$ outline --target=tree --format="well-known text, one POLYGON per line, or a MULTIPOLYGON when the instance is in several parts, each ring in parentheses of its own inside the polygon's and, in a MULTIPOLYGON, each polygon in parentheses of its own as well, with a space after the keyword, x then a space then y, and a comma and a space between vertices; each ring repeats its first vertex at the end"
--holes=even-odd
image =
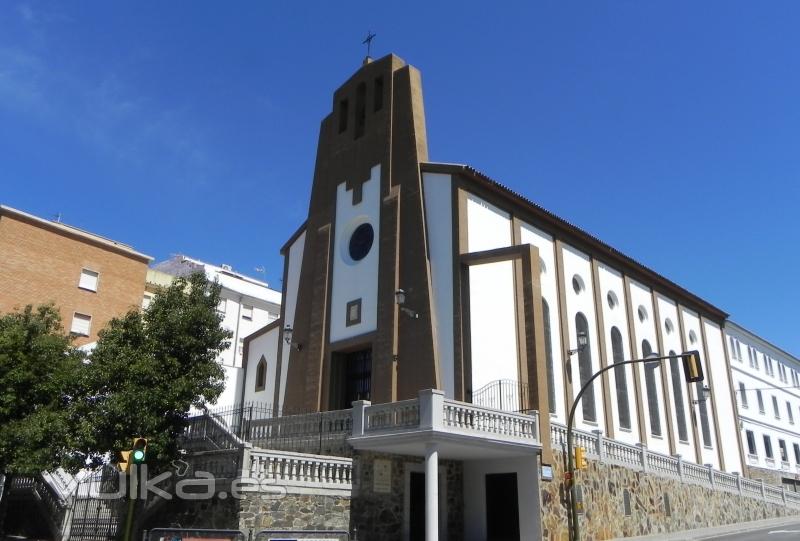
POLYGON ((0 531, 12 477, 17 474, 32 475, 55 467, 64 462, 71 452, 72 442, 70 423, 69 405, 76 392, 82 368, 83 353, 71 346, 71 337, 63 332, 59 311, 53 305, 29 306, 21 310, 0 316, 0 473, 5 473, 4 493, 0 503, 0 531))
POLYGON ((123 316, 112 320, 99 334, 99 339, 83 374, 80 396, 70 407, 76 447, 73 457, 95 465, 103 463, 107 452, 131 448, 131 437, 142 436, 148 438, 148 463, 155 468, 163 467, 179 455, 178 438, 185 429, 190 408, 214 402, 224 388, 224 372, 217 360, 218 355, 228 346, 231 333, 221 327, 221 317, 216 310, 220 300, 220 285, 211 282, 200 272, 185 278, 178 278, 154 298, 146 311, 132 310, 123 316))

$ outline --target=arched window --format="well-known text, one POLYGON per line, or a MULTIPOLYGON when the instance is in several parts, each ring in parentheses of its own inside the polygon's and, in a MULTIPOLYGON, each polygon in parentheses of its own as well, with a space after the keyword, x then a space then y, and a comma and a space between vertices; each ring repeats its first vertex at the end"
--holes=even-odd
POLYGON ((266 381, 267 363, 265 357, 262 355, 258 363, 256 371, 255 387, 255 391, 263 391, 265 388, 266 381))
MULTIPOLYGON (((582 331, 587 336, 587 344, 578 353, 578 362, 581 388, 590 379, 593 373, 592 369, 591 354, 591 345, 588 322, 585 316, 580 312, 575 315, 576 331, 579 335, 582 331)), ((593 385, 587 389, 582 398, 582 409, 584 421, 596 422, 596 412, 594 390, 593 385)))
MULTIPOLYGON (((625 365, 614 367, 616 395, 620 428, 631 429, 631 424, 625 365)), ((616 364, 624 361, 624 352, 622 336, 617 326, 611 328, 611 338, 613 362, 616 364)))
POLYGON ((673 390, 679 439, 681 441, 688 441, 688 434, 685 416, 685 407, 682 387, 684 383, 681 373, 680 361, 675 352, 670 350, 670 363, 671 381, 673 390))
POLYGON ((545 353, 548 387, 548 400, 550 413, 555 413, 556 409, 555 396, 555 386, 553 360, 551 334, 549 305, 543 297, 542 301, 543 318, 545 353))
MULTIPOLYGON (((651 434, 655 436, 661 436, 662 432, 661 428, 657 389, 656 376, 655 372, 660 367, 660 363, 645 363, 645 378, 651 434)), ((647 340, 642 340, 642 353, 643 357, 647 357, 652 352, 652 348, 647 340)))

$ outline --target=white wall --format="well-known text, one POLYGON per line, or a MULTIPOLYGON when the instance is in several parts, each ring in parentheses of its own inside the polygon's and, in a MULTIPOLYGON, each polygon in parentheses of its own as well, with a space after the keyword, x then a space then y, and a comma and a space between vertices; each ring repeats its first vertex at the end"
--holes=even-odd
MULTIPOLYGON (((288 249, 287 257, 288 259, 288 264, 285 287, 285 294, 284 319, 281 325, 284 328, 288 326, 294 327, 295 313, 296 309, 300 275, 302 266, 306 232, 304 231, 294 242, 288 249)), ((279 402, 278 407, 282 409, 285 396, 285 392, 291 348, 285 346, 282 350, 281 361, 282 366, 280 375, 279 402)))
MULTIPOLYGON (((515 293, 513 264, 510 260, 496 263, 471 266, 469 271, 470 291, 470 315, 472 382, 472 392, 495 380, 508 379, 519 381, 515 293)), ((468 235, 468 251, 474 252, 511 245, 511 222, 508 214, 470 194, 467 203, 468 235)))
MULTIPOLYGON (((614 362, 612 344, 612 330, 615 326, 619 330, 622 340, 623 360, 633 359, 631 355, 623 277, 620 273, 604 264, 599 264, 598 269, 598 276, 604 325, 604 335, 607 353, 606 364, 611 366, 614 362), (614 300, 613 306, 608 302, 609 294, 614 300)), ((612 413, 616 439, 630 444, 639 443, 639 433, 634 373, 631 365, 621 367, 625 374, 625 384, 630 422, 630 428, 621 428, 618 403, 616 375, 616 369, 609 370, 609 379, 612 413)))
POLYGON ((560 323, 555 256, 555 244, 552 237, 543 231, 528 224, 522 224, 520 238, 521 244, 530 244, 536 247, 539 251, 541 270, 539 278, 542 297, 547 302, 550 314, 550 338, 553 360, 554 395, 556 410, 551 416, 553 420, 564 423, 566 422, 566 413, 564 391, 563 354, 560 335, 560 323))
MULTIPOLYGON (((672 379, 671 366, 671 361, 662 362, 665 377, 668 388, 668 397, 665 403, 670 407, 672 414, 672 426, 676 448, 676 452, 686 459, 694 461, 696 454, 692 432, 692 404, 689 398, 689 385, 685 380, 685 376, 682 359, 679 358, 678 364, 679 374, 679 382, 684 412, 687 440, 681 440, 678 428, 678 422, 675 391, 672 379)), ((664 355, 668 355, 672 351, 679 355, 683 352, 681 341, 677 307, 675 302, 659 294, 657 298, 660 320, 657 324, 661 327, 664 355)))
POLYGON ((435 334, 443 388, 446 397, 453 398, 455 386, 454 365, 453 296, 453 248, 452 183, 450 175, 430 173, 423 173, 424 201, 432 285, 433 314, 436 325, 435 334))
POLYGON ((240 367, 235 367, 227 365, 222 365, 225 381, 225 387, 213 407, 224 407, 231 406, 238 403, 241 380, 244 370, 240 367))
POLYGON ((333 273, 330 308, 330 341, 335 342, 370 332, 377 328, 377 310, 379 247, 380 231, 380 163, 371 168, 371 178, 363 183, 361 202, 353 206, 352 192, 347 190, 344 181, 337 188, 336 213, 334 234, 333 273), (349 255, 349 244, 351 235, 356 228, 363 223, 371 224, 374 231, 374 242, 367 256, 359 261, 353 261, 349 255), (346 312, 347 303, 361 298, 361 322, 347 327, 346 312))
POLYGON ((260 402, 272 405, 274 401, 274 396, 278 354, 278 345, 282 330, 276 326, 268 332, 251 340, 249 344, 247 369, 245 377, 244 402, 260 402), (267 365, 265 388, 261 391, 255 390, 257 368, 263 355, 267 365))
MULTIPOLYGON (((565 244, 562 248, 562 254, 569 337, 568 349, 575 349, 577 344, 576 315, 580 312, 586 317, 588 325, 588 346, 591 352, 591 371, 590 375, 599 370, 599 347, 594 302, 592 276, 590 260, 588 256, 565 244), (582 284, 583 289, 577 293, 573 286, 573 279, 576 275, 582 284)), ((576 409, 575 426, 587 430, 602 428, 604 416, 601 379, 599 377, 593 384, 596 421, 588 421, 583 418, 583 403, 576 409)), ((572 357, 572 376, 573 396, 577 396, 581 388, 581 383, 579 365, 579 354, 575 353, 572 357)), ((585 394, 581 401, 587 401, 591 397, 585 394)))
MULTIPOLYGON (((719 462, 716 447, 715 431, 716 429, 713 417, 712 401, 707 401, 706 405, 708 413, 708 418, 709 428, 711 436, 710 441, 710 445, 706 445, 703 438, 700 411, 701 406, 698 404, 693 406, 697 421, 697 428, 699 436, 701 448, 702 464, 712 464, 715 468, 719 468, 719 462)), ((700 329, 700 322, 697 314, 687 309, 682 308, 682 313, 684 324, 684 338, 687 350, 691 350, 695 349, 699 351, 703 366, 704 373, 707 374, 709 369, 708 363, 703 350, 702 337, 700 329)), ((695 392, 695 399, 700 398, 695 392)), ((722 412, 730 412, 729 408, 722 412)), ((702 384, 707 385, 708 379, 702 384)))
MULTIPOLYGON (((731 394, 730 377, 725 358, 724 345, 724 335, 721 328, 711 322, 705 321, 703 322, 709 358, 706 363, 710 370, 713 381, 712 396, 709 402, 718 413, 718 428, 720 435, 720 439, 723 443, 722 453, 723 453, 726 471, 742 471, 742 458, 740 454, 738 445, 732 444, 738 436, 739 430, 734 415, 730 414, 734 406, 731 394), (730 446, 725 442, 731 442, 730 446)), ((779 409, 785 417, 785 404, 779 401, 779 409)))
POLYGON ((510 458, 491 460, 464 460, 464 540, 469 541, 481 541, 486 539, 486 510, 485 475, 493 473, 516 473, 519 506, 520 538, 524 540, 541 539, 540 520, 541 515, 537 458, 534 454, 528 457, 510 458))

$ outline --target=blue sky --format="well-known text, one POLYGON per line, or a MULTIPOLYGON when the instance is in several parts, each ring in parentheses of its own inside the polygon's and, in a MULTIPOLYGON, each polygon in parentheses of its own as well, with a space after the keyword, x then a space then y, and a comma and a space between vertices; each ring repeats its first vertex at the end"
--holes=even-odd
POLYGON ((365 52, 361 42, 368 29, 375 32, 374 57, 394 52, 422 70, 431 160, 471 164, 732 314, 731 318, 795 354, 800 354, 797 209, 800 202, 800 2, 766 2, 509 2, 497 7, 485 2, 315 2, 72 2, 8 1, 0 4, 0 202, 49 218, 60 212, 65 222, 126 242, 160 260, 179 252, 254 274, 263 265, 267 280, 279 289, 282 264, 278 249, 305 218, 319 124, 331 107, 331 92, 357 69, 365 52))

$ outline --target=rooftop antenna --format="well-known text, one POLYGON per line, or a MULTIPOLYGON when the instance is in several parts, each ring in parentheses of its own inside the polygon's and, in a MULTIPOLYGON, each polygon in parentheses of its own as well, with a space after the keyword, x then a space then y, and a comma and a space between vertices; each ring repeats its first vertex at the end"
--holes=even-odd
POLYGON ((61 223, 62 218, 62 214, 63 213, 59 212, 53 217, 55 217, 55 221, 58 223, 61 223))
POLYGON ((375 34, 370 31, 368 31, 367 37, 363 40, 362 44, 366 44, 367 48, 367 54, 365 59, 366 61, 371 60, 370 54, 371 52, 371 44, 372 40, 376 37, 376 34, 375 34))

